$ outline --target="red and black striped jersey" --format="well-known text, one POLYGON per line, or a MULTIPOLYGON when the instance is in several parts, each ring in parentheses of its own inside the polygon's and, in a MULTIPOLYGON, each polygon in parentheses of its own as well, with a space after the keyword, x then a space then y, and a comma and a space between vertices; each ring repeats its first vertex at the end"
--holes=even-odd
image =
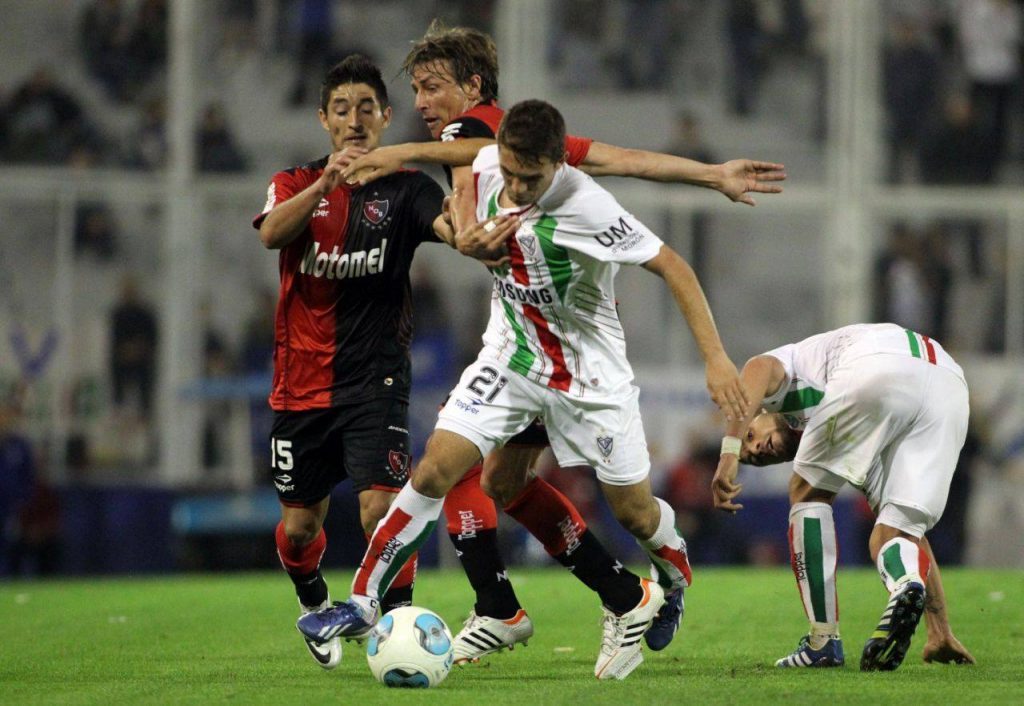
MULTIPOLYGON (((280 290, 275 322, 274 375, 270 404, 276 411, 297 411, 326 408, 372 399, 382 384, 390 385, 395 395, 407 400, 410 386, 409 348, 412 335, 412 297, 409 273, 414 251, 421 242, 438 242, 431 225, 442 208, 443 192, 438 184, 422 172, 402 170, 363 187, 340 186, 321 200, 305 230, 279 252, 280 290)), ((264 211, 252 221, 258 229, 266 215, 276 206, 307 188, 321 176, 327 157, 315 162, 279 172, 271 179, 264 211)))
MULTIPOLYGON (((495 139, 504 110, 495 102, 479 104, 463 114, 449 121, 442 129, 439 140, 446 141, 467 138, 484 138, 495 139)), ((566 135, 567 164, 578 167, 586 158, 593 140, 589 138, 566 135)), ((450 167, 444 166, 450 185, 451 181, 450 167)))

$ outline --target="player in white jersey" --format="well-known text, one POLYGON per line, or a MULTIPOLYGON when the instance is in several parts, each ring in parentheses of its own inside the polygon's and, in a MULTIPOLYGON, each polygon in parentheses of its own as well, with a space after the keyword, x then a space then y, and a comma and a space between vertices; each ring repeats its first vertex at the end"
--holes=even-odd
POLYGON ((941 517, 969 420, 968 390, 962 369, 936 341, 893 324, 857 324, 821 334, 750 359, 740 375, 753 402, 744 418, 730 421, 712 487, 716 507, 733 512, 743 507, 734 501, 743 487, 735 481, 739 461, 759 466, 793 460, 789 533, 792 565, 811 629, 792 654, 775 662, 778 667, 839 667, 845 661, 839 632, 836 587, 837 544, 831 504, 846 482, 864 492, 877 518, 868 546, 890 597, 880 623, 863 648, 861 670, 894 670, 902 663, 921 615, 925 614, 928 638, 924 651, 925 661, 973 663, 974 659, 953 634, 949 626, 940 574, 925 534, 941 517))
MULTIPOLYGON (((484 149, 474 165, 482 227, 500 229, 513 222, 514 235, 507 240, 510 262, 493 267, 496 295, 481 355, 464 373, 442 411, 423 458, 376 531, 355 578, 351 601, 300 619, 298 628, 313 640, 365 633, 376 620, 377 601, 409 554, 426 539, 438 518, 445 494, 471 466, 541 416, 545 421, 552 448, 559 464, 593 466, 615 516, 637 539, 670 590, 687 586, 691 578, 685 543, 676 531, 672 507, 652 495, 648 474, 650 465, 631 367, 626 359, 624 338, 614 303, 613 275, 620 264, 638 264, 664 278, 688 323, 705 360, 708 387, 713 399, 730 415, 741 416, 748 405, 735 368, 723 348, 699 283, 687 263, 626 211, 591 178, 564 163, 565 123, 555 107, 540 101, 524 101, 507 111, 498 133, 498 146, 484 149)), ((640 639, 665 599, 660 583, 636 576, 643 595, 634 607, 618 614, 604 607, 604 634, 594 673, 600 679, 623 679, 642 662, 640 639)))

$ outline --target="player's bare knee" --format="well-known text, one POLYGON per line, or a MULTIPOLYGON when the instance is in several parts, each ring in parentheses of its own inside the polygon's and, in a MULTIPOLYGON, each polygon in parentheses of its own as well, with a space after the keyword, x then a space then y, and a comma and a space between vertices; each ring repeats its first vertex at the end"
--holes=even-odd
POLYGON ((319 534, 321 529, 320 523, 314 518, 290 518, 285 523, 285 534, 289 542, 294 546, 303 547, 313 542, 319 534))
POLYGON ((646 539, 654 535, 658 528, 659 516, 656 505, 649 503, 630 502, 614 507, 613 511, 619 523, 636 538, 646 539))
POLYGON ((360 512, 360 521, 365 533, 372 534, 380 520, 386 515, 396 494, 388 491, 371 490, 361 492, 359 496, 360 512))
POLYGON ((869 538, 869 550, 872 561, 877 561, 878 554, 882 547, 891 540, 897 538, 903 538, 920 545, 921 539, 898 528, 882 523, 876 523, 869 538))
POLYGON ((526 485, 533 476, 529 471, 521 472, 517 469, 509 469, 500 467, 486 468, 481 476, 481 487, 487 496, 496 501, 500 507, 505 507, 514 501, 523 491, 526 485))
POLYGON ((444 469, 429 455, 420 461, 410 479, 411 484, 414 490, 423 495, 430 497, 442 497, 450 487, 445 481, 444 469))
POLYGON ((791 505, 810 502, 822 502, 827 504, 831 504, 835 497, 835 493, 813 487, 807 480, 795 473, 790 477, 789 488, 789 499, 791 505))

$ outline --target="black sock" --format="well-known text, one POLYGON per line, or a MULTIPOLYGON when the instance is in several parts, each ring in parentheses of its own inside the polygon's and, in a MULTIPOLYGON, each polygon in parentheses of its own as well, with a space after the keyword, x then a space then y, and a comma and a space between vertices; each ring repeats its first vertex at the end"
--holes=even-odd
POLYGON ((381 600, 381 614, 387 613, 395 608, 412 605, 413 589, 413 584, 409 584, 401 587, 390 587, 381 600))
POLYGON ((507 575, 506 569, 500 556, 497 543, 497 530, 478 530, 471 536, 456 534, 449 535, 477 598, 474 608, 477 614, 500 619, 512 618, 521 608, 507 575))
POLYGON ((307 608, 319 607, 328 597, 328 587, 319 569, 307 574, 288 574, 294 584, 296 593, 301 604, 307 608))
POLYGON ((639 577, 623 567, 620 562, 613 558, 588 528, 579 538, 579 542, 568 551, 555 556, 556 560, 571 571, 582 582, 598 594, 603 604, 610 610, 620 615, 636 607, 644 595, 640 584, 639 577))

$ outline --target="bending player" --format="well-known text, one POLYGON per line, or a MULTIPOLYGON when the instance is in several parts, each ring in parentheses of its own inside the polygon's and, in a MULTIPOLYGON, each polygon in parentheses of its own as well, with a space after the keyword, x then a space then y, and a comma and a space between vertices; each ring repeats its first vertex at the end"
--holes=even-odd
POLYGON ((836 667, 845 663, 839 630, 836 585, 837 542, 831 507, 837 493, 846 482, 863 491, 878 517, 868 545, 889 598, 881 620, 864 647, 860 662, 861 670, 894 670, 902 663, 922 614, 927 625, 926 661, 975 663, 949 627, 941 576, 925 534, 941 517, 968 423, 968 389, 960 366, 933 340, 892 324, 866 324, 843 327, 751 358, 740 375, 752 403, 744 418, 729 422, 712 488, 716 507, 735 513, 743 507, 734 501, 743 487, 735 481, 738 461, 760 466, 793 460, 789 533, 793 568, 811 629, 792 654, 775 662, 778 667, 836 667))
MULTIPOLYGON (((530 471, 548 442, 543 426, 536 423, 487 456, 481 467, 475 468, 448 494, 444 508, 448 531, 477 595, 476 603, 463 630, 455 637, 457 662, 471 661, 495 649, 526 640, 534 630, 508 582, 494 536, 498 516, 492 502, 478 491, 480 486, 544 544, 546 551, 597 593, 606 605, 621 601, 623 586, 612 559, 589 530, 580 515, 558 491, 530 471), (567 522, 575 527, 581 542, 571 553, 558 526, 567 522), (467 518, 481 530, 463 533, 467 518)), ((496 263, 503 261, 503 235, 465 228, 475 220, 471 163, 481 147, 493 143, 503 111, 498 105, 498 63, 496 46, 489 35, 470 28, 446 28, 436 21, 412 47, 403 64, 415 93, 415 105, 435 141, 382 147, 349 163, 343 174, 364 184, 398 170, 406 161, 444 163, 456 196, 456 214, 461 230, 457 246, 463 253, 496 263)), ((567 163, 595 175, 634 176, 657 181, 688 183, 717 189, 733 201, 754 205, 751 193, 779 193, 785 175, 781 164, 736 159, 721 165, 710 165, 674 156, 621 148, 569 135, 566 143, 567 163)), ((682 587, 675 588, 644 638, 651 649, 664 649, 672 639, 683 617, 684 601, 682 587)))
MULTIPOLYGON (((724 350, 693 269, 585 174, 565 164, 565 124, 557 110, 542 101, 526 101, 511 108, 501 123, 497 145, 483 149, 474 164, 479 193, 477 216, 487 223, 514 223, 515 235, 507 240, 511 262, 492 269, 496 291, 484 346, 476 362, 466 370, 441 413, 423 459, 376 530, 353 583, 351 600, 299 618, 298 627, 312 641, 365 634, 377 620, 379 600, 404 562, 431 533, 447 493, 477 461, 543 415, 556 459, 562 464, 593 466, 615 516, 635 537, 672 588, 685 587, 691 579, 685 544, 674 527, 674 512, 668 504, 652 496, 648 476, 650 465, 633 377, 614 300, 613 278, 619 264, 638 264, 664 278, 693 333, 704 358, 711 397, 732 415, 747 407, 735 368, 724 350), (614 226, 622 236, 612 239, 601 237, 614 226)), ((643 661, 639 640, 664 602, 664 591, 656 582, 628 574, 640 590, 637 601, 622 612, 604 608, 604 634, 594 673, 600 679, 623 679, 643 661)))

